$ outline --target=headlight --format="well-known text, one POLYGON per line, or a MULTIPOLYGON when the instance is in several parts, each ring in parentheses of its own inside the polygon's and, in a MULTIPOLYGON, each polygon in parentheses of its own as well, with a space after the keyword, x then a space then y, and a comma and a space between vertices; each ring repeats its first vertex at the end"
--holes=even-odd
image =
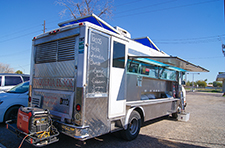
POLYGON ((1 101, 0 99, 0 106, 3 102, 2 99, 1 101))

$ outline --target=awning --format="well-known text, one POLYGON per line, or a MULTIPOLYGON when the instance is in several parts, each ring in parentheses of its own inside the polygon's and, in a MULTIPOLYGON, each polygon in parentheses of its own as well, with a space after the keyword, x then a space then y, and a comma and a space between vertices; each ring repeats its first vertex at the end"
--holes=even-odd
MULTIPOLYGON (((141 57, 139 56, 140 57, 135 56, 131 56, 128 58, 133 59, 137 59, 135 60, 142 59, 141 61, 144 62, 144 58, 146 62, 150 60, 152 60, 156 62, 160 62, 160 63, 168 65, 168 66, 163 65, 166 67, 170 67, 172 66, 174 68, 179 68, 187 71, 194 72, 208 72, 210 71, 204 68, 193 64, 178 57, 171 57, 173 56, 168 57, 164 57, 148 56, 141 57)), ((179 70, 177 71, 181 71, 183 70, 179 70)), ((159 66, 161 65, 156 65, 159 66)))

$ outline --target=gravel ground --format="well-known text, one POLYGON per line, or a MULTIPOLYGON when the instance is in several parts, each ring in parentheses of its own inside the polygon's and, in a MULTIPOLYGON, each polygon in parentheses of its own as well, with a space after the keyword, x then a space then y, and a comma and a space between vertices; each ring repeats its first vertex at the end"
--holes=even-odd
MULTIPOLYGON (((170 148, 183 147, 216 147, 220 148, 225 147, 225 97, 220 97, 223 95, 220 93, 211 93, 187 92, 188 105, 186 109, 190 114, 190 120, 187 122, 180 122, 175 120, 171 118, 164 117, 152 120, 144 124, 137 139, 128 142, 116 137, 111 134, 107 134, 99 137, 88 140, 83 144, 79 141, 64 135, 59 135, 60 141, 51 145, 45 147, 45 148, 78 147, 83 147, 87 148, 96 147, 125 148, 130 148, 139 147, 143 148, 156 147, 166 147, 170 148)), ((9 148, 14 148, 18 147, 22 139, 18 138, 13 134, 6 130, 4 124, 0 124, 0 143, 9 148)), ((32 147, 29 143, 24 142, 22 146, 24 148, 28 148, 32 147)))

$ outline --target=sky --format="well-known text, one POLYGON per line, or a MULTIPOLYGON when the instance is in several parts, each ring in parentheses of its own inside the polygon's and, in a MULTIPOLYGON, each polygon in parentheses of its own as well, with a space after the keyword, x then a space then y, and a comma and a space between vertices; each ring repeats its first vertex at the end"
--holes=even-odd
MULTIPOLYGON (((225 44, 224 2, 223 0, 162 0, 158 1, 154 0, 114 0, 113 4, 113 14, 111 18, 103 19, 111 25, 114 26, 118 26, 126 30, 130 33, 132 38, 149 37, 156 45, 159 49, 170 55, 179 57, 192 63, 203 67, 211 71, 207 73, 191 74, 187 74, 187 80, 192 81, 194 76, 194 81, 207 79, 207 83, 215 81, 218 72, 225 72, 225 58, 222 52, 222 44, 225 44)), ((57 0, 12 0, 6 1, 0 0, 0 24, 1 28, 0 39, 0 63, 7 64, 16 71, 20 70, 27 74, 30 74, 30 63, 32 43, 32 38, 42 33, 43 29, 44 19, 46 22, 46 31, 49 31, 58 28, 58 23, 71 19, 68 12, 63 18, 59 13, 66 7, 55 4, 57 0)))

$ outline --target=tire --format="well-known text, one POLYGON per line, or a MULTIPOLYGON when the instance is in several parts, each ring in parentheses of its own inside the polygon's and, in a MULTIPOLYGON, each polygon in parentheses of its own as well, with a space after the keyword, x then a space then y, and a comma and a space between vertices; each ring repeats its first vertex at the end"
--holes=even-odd
POLYGON ((17 116, 18 110, 20 106, 14 106, 10 108, 6 111, 4 118, 4 122, 8 120, 16 120, 17 118, 17 116))
POLYGON ((178 112, 174 112, 176 113, 172 113, 172 118, 177 119, 178 115, 178 112))
POLYGON ((130 141, 135 139, 135 137, 136 139, 138 135, 140 130, 141 124, 141 118, 140 114, 136 111, 134 110, 131 114, 129 118, 128 125, 127 129, 122 131, 121 132, 123 139, 130 141))

